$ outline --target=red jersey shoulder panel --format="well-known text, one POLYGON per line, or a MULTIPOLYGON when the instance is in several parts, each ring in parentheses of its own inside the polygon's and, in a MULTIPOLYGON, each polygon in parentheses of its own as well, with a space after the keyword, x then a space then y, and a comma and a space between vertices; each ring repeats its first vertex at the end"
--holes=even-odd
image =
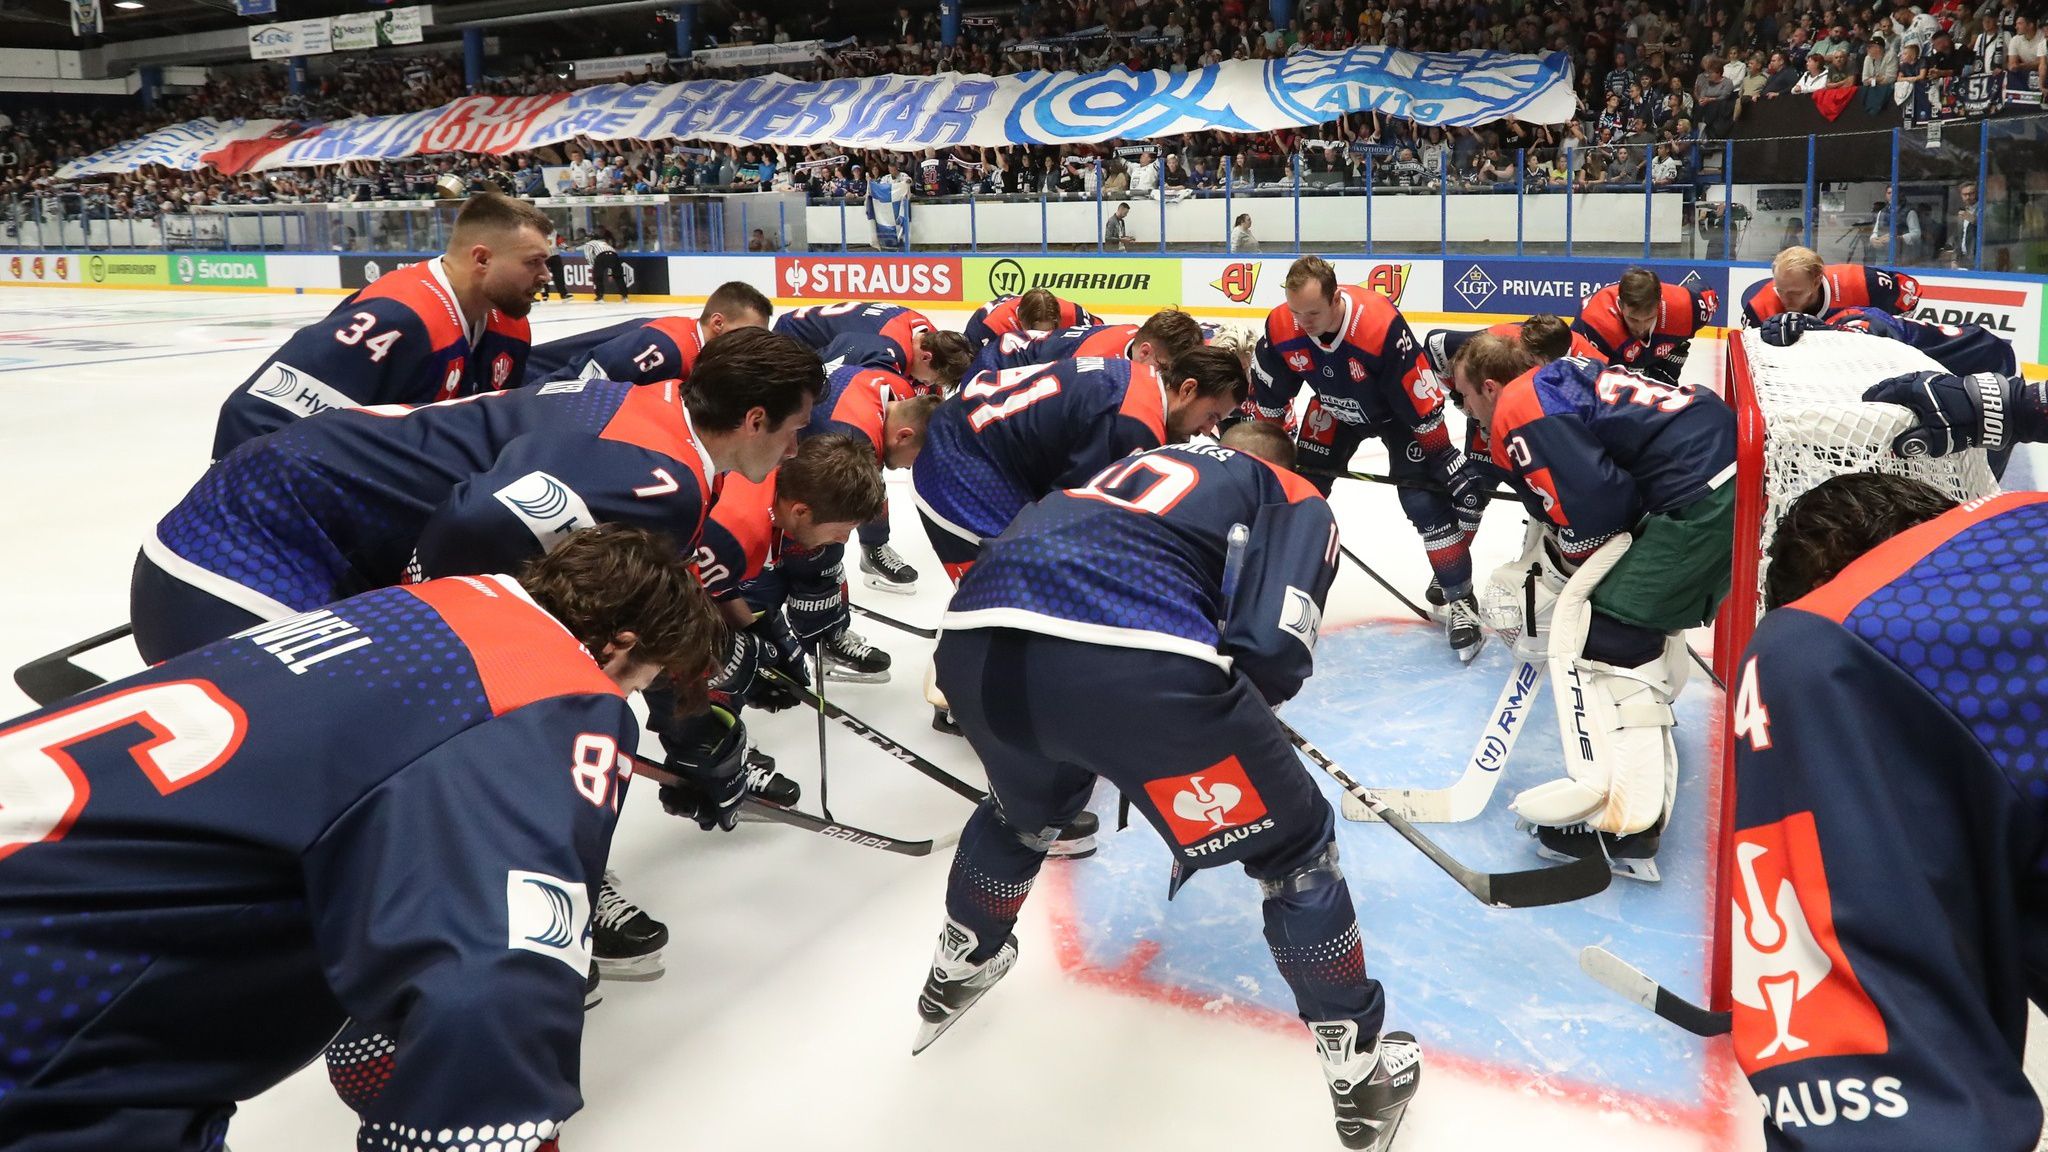
POLYGON ((1789 605, 1840 623, 1872 594, 1895 580, 1954 537, 1977 524, 2022 506, 2048 501, 2048 492, 2012 492, 1970 502, 1906 531, 1877 546, 1844 568, 1834 579, 1789 605))
POLYGON ((990 304, 982 320, 992 334, 999 336, 1020 330, 1018 318, 1018 307, 1021 297, 1011 296, 990 304))
POLYGON ((1355 285, 1345 285, 1338 290, 1351 301, 1351 318, 1344 335, 1345 343, 1377 356, 1385 352, 1387 332, 1400 315, 1393 303, 1380 293, 1355 285))
POLYGON ((903 399, 915 394, 914 386, 896 374, 880 369, 864 369, 851 379, 840 393, 828 417, 831 421, 857 428, 879 452, 884 440, 887 404, 893 399, 903 399))
POLYGON ((1059 303, 1059 326, 1068 327, 1089 322, 1090 314, 1077 303, 1061 299, 1059 303))
POLYGON ((1130 376, 1119 414, 1138 420, 1151 430, 1162 445, 1166 441, 1165 420, 1165 392, 1159 374, 1152 366, 1132 362, 1130 376))
POLYGON ((769 559, 777 532, 774 520, 773 506, 779 472, 778 467, 762 483, 753 483, 737 472, 727 476, 709 517, 726 530, 741 547, 745 560, 744 570, 736 578, 735 583, 753 579, 759 575, 769 559))
POLYGON ((697 485, 702 503, 709 503, 715 491, 712 477, 705 468, 704 455, 683 413, 679 397, 679 381, 669 380, 627 388, 625 398, 599 435, 603 439, 626 443, 670 457, 685 466, 697 485))
MULTIPOLYGON (((1610 346, 1617 348, 1631 340, 1619 307, 1619 285, 1606 285, 1585 299, 1578 319, 1610 346)), ((1575 341, 1586 339, 1582 333, 1575 333, 1575 341)))
POLYGON ((1323 499, 1321 492, 1310 482, 1295 472, 1266 460, 1262 457, 1252 456, 1272 471, 1281 484, 1290 504, 1299 504, 1312 500, 1323 499))
POLYGON ((1303 337, 1305 333, 1291 310, 1284 304, 1274 308, 1269 312, 1266 322, 1266 336, 1270 344, 1277 346, 1284 342, 1303 337))
POLYGON ((530 322, 527 317, 511 317, 493 307, 487 318, 486 325, 488 331, 525 343, 531 344, 531 331, 530 322))
POLYGON ((437 351, 468 339, 462 324, 458 303, 433 274, 432 261, 428 260, 384 274, 357 295, 356 300, 387 299, 407 307, 419 317, 437 351))
POLYGON ((1543 418, 1545 413, 1534 383, 1537 369, 1532 369, 1505 386, 1497 401, 1489 429, 1490 453, 1496 466, 1512 473, 1512 466, 1506 455, 1506 445, 1516 431, 1543 418))
POLYGON ((567 695, 607 695, 623 698, 626 694, 608 678, 582 645, 554 619, 519 592, 508 576, 466 576, 432 580, 404 588, 432 608, 468 650, 494 715, 502 715, 536 701, 567 695))
POLYGON ((1110 325, 1082 339, 1075 347, 1071 355, 1073 358, 1088 357, 1123 358, 1139 330, 1138 325, 1110 325))

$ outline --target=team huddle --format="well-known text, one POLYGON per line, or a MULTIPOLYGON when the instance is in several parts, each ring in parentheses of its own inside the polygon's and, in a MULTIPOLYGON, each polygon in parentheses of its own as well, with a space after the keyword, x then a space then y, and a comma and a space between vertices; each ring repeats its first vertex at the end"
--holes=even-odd
MULTIPOLYGON (((1555 688, 1565 772, 1512 800, 1533 852, 1652 884, 1680 773, 1672 709, 1694 660, 1685 631, 1713 621, 1730 584, 1737 446, 1734 410, 1682 373, 1719 300, 1635 268, 1563 317, 1417 335, 1391 301, 1302 256, 1258 332, 1210 330, 1176 308, 1113 325, 1041 288, 989 303, 956 334, 901 305, 853 301, 783 312, 748 283, 722 285, 693 317, 637 319, 534 346, 526 314, 549 277, 550 223, 524 202, 484 193, 463 206, 444 256, 389 273, 286 341, 221 407, 209 469, 138 544, 129 619, 147 669, 0 727, 0 968, 59 1009, 0 1060, 0 1127, 23 1152, 218 1147, 234 1107, 319 1055, 361 1125, 359 1147, 462 1148, 478 1130, 505 1148, 551 1149, 576 1110, 583 1013, 602 981, 659 975, 669 930, 606 864, 628 781, 651 776, 663 809, 708 831, 732 830, 749 807, 796 808, 804 792, 748 734, 747 712, 817 706, 823 681, 888 681, 896 661, 850 625, 849 561, 867 588, 904 593, 925 579, 891 544, 885 469, 907 469, 918 520, 952 590, 924 687, 937 727, 969 742, 989 786, 959 835, 912 1051, 923 1052, 1015 966, 1019 913, 1047 861, 1095 851, 1095 784, 1106 779, 1174 851, 1174 890, 1201 870, 1236 863, 1259 885, 1267 946, 1317 1047, 1342 1145, 1385 1152, 1421 1082, 1421 1045, 1386 1023, 1325 801, 1274 710, 1302 690, 1344 546, 1327 496, 1374 438, 1433 575, 1427 594, 1458 666, 1497 633, 1555 688), (1528 516, 1519 557, 1480 578, 1471 551, 1490 501, 1505 489, 1528 516), (1253 801, 1242 821, 1189 800, 1224 786, 1253 801), (636 691, 663 758, 642 760, 636 691)), ((2048 501, 2015 495, 1958 509, 1909 479, 1865 474, 1826 482, 1796 503, 1774 541, 1771 602, 1734 696, 1740 857, 1808 885, 1825 850, 1834 886, 1828 957, 1853 972, 1848 1023, 1802 1040, 1785 1030, 1800 989, 1770 983, 1735 1035, 1779 1148, 2032 1147, 2041 1115, 2018 1065, 2042 819, 2032 737, 2010 734, 2048 685, 2033 667, 2048 501), (1820 1118, 1813 1078, 1848 1105, 1850 1078, 1876 1092, 1887 1131, 1820 1118), (1961 628, 1942 590, 1979 575, 1996 621, 1961 628), (1973 977, 1967 1004, 1932 994, 1958 963, 1973 977), (1941 957, 1885 947, 1907 925, 1941 957), (1855 786, 1855 766, 1886 763, 1886 788, 1855 786), (1998 857, 1975 847, 1990 815, 1998 857)), ((2014 443, 2048 438, 2048 387, 2025 383, 2004 340, 1913 320, 1914 281, 1790 248, 1740 306, 1743 322, 1780 345, 1821 329, 1911 344, 1943 366, 1871 389, 1912 414, 1900 457, 1983 449, 2001 469, 2014 443)))

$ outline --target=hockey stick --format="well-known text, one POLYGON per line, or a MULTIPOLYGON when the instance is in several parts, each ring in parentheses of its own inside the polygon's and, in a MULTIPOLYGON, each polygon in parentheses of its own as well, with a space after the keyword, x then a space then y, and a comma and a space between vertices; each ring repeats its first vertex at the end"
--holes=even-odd
MULTIPOLYGON (((1344 479, 1419 490, 1445 495, 1451 494, 1448 487, 1435 481, 1419 479, 1401 479, 1392 476, 1337 469, 1302 466, 1295 469, 1302 474, 1344 479)), ((1485 493, 1488 497, 1506 499, 1520 499, 1511 488, 1494 488, 1485 493)))
POLYGON ((815 692, 797 685, 776 671, 768 670, 765 675, 826 716, 841 723, 863 739, 964 798, 979 803, 987 798, 987 793, 958 778, 877 730, 815 692))
POLYGON ((133 632, 130 624, 124 624, 30 661, 15 670, 14 679, 19 689, 41 708, 63 699, 103 685, 106 679, 73 663, 72 657, 128 636, 133 632))
POLYGON ((1661 1018, 1697 1036, 1714 1037, 1730 1033, 1732 1026, 1732 1013, 1725 1011, 1713 1011, 1694 1004, 1678 996, 1611 952, 1599 946, 1585 946, 1579 954, 1579 965, 1586 974, 1621 997, 1648 1009, 1661 1018))
POLYGON ((938 631, 909 624, 868 608, 858 603, 851 603, 852 609, 884 625, 924 639, 937 639, 938 631))
POLYGON ((826 717, 824 695, 824 682, 828 678, 823 658, 823 641, 821 640, 812 647, 812 665, 817 675, 817 692, 819 703, 817 726, 819 773, 819 798, 821 811, 826 821, 832 819, 829 807, 829 777, 828 773, 826 717))
POLYGON ((1481 873, 1462 864, 1406 820, 1377 799, 1346 772, 1281 719, 1280 726, 1297 748, 1350 794, 1357 797, 1448 875, 1483 903, 1500 908, 1527 908, 1565 903, 1597 894, 1609 886, 1613 875, 1604 856, 1582 859, 1565 865, 1502 873, 1481 873))
MULTIPOLYGON (((741 801, 741 810, 764 820, 796 827, 857 845, 909 856, 927 856, 939 845, 934 840, 906 841, 827 819, 821 819, 794 809, 769 803, 749 794, 741 801)), ((658 785, 677 784, 678 778, 664 767, 641 757, 628 754, 634 775, 643 777, 658 785)))
POLYGON ((1373 580, 1419 617, 1433 622, 1437 619, 1410 600, 1345 545, 1339 544, 1341 554, 1350 560, 1373 580))
MULTIPOLYGON (((1459 780, 1442 789, 1392 788, 1370 788, 1365 791, 1402 818, 1419 823, 1451 823, 1472 820, 1487 808, 1523 727, 1524 712, 1541 696, 1543 684, 1535 661, 1521 660, 1502 691, 1459 780)), ((1357 796, 1346 794, 1341 810, 1346 819, 1355 821, 1379 821, 1373 809, 1357 796)))

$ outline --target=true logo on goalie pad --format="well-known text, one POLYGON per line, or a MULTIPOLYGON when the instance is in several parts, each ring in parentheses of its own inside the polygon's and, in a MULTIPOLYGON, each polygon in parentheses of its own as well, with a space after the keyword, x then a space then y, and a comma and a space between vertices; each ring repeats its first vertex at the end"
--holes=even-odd
POLYGON ((562 962, 581 978, 586 974, 591 958, 590 908, 587 886, 547 874, 513 869, 506 873, 508 948, 533 952, 562 962))

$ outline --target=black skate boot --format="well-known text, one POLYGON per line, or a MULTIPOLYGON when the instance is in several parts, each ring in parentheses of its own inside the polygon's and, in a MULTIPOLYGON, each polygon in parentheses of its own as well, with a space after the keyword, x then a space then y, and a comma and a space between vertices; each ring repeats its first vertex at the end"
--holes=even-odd
POLYGON ((848 628, 843 628, 822 644, 822 661, 826 677, 836 682, 867 683, 886 683, 890 678, 891 657, 848 628))
POLYGON ((744 758, 748 792, 764 802, 786 808, 794 807, 800 799, 801 789, 798 783, 774 770, 776 762, 774 757, 749 747, 744 758))
POLYGON ((661 953, 668 939, 668 929, 623 896, 615 873, 606 870, 592 920, 593 953, 598 971, 607 979, 652 980, 663 973, 661 953))
POLYGON ((933 730, 946 734, 958 737, 964 737, 964 733, 953 717, 949 709, 943 708, 935 708, 932 724, 933 730))
POLYGON ((1434 607, 1443 608, 1447 603, 1447 599, 1439 582, 1433 576, 1425 590, 1426 602, 1434 607))
POLYGON ((597 962, 593 959, 587 973, 584 997, 584 1008, 586 1012, 593 1008, 602 1002, 601 983, 601 975, 597 962))
POLYGON ((1469 664, 1476 657, 1483 646, 1485 638, 1481 625, 1478 606, 1474 596, 1468 594, 1449 603, 1446 607, 1446 622, 1449 644, 1462 663, 1469 664))
POLYGON ((859 568, 866 576, 866 585, 873 589, 904 595, 914 594, 918 574, 916 569, 905 562, 897 552, 887 544, 873 547, 862 546, 859 568))
POLYGON ((1661 844, 1661 834, 1668 819, 1668 804, 1666 816, 1644 831, 1621 836, 1595 831, 1584 824, 1557 827, 1522 824, 1537 837, 1537 853, 1545 858, 1563 862, 1605 856, 1615 876, 1651 883, 1660 882, 1661 875, 1655 859, 1661 844))
POLYGON ((1376 1045, 1363 1049, 1355 1020, 1312 1022, 1332 1100, 1338 1136, 1346 1148, 1384 1152, 1391 1146, 1406 1109, 1419 1086, 1423 1054, 1413 1036, 1404 1032, 1383 1032, 1376 1045))
POLYGON ((935 957, 917 1003, 921 1024, 913 1044, 912 1055, 923 1052, 1013 967, 1019 954, 1015 935, 1008 936, 994 956, 978 964, 966 959, 980 943, 974 933, 949 918, 939 937, 935 957))
POLYGON ((1084 810, 1060 831, 1057 838, 1047 853, 1048 859, 1082 859, 1094 855, 1097 849, 1096 834, 1099 829, 1099 819, 1090 811, 1084 810))

